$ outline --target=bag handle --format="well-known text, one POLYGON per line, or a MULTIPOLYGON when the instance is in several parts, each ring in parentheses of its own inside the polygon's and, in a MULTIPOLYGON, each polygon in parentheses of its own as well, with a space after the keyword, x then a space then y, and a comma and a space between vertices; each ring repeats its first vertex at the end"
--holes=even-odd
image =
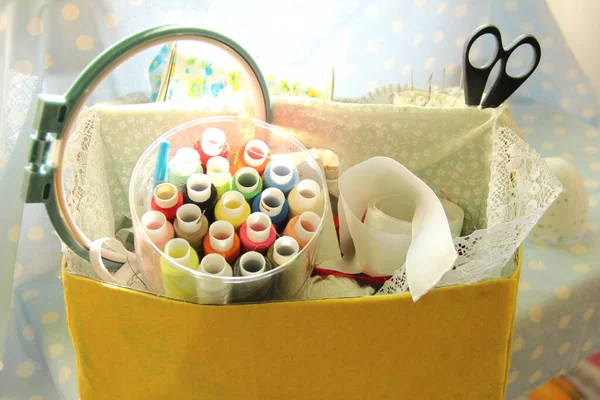
MULTIPOLYGON (((68 91, 63 95, 39 94, 34 124, 36 133, 32 138, 29 157, 22 189, 22 198, 27 203, 44 203, 51 221, 62 241, 84 259, 89 260, 89 251, 92 242, 77 225, 68 208, 64 192, 63 163, 67 142, 72 131, 76 117, 91 93, 107 75, 132 56, 155 45, 181 40, 198 40, 215 46, 223 50, 239 62, 250 80, 250 85, 259 119, 271 123, 270 99, 265 79, 252 57, 239 45, 227 37, 212 31, 190 26, 172 25, 165 25, 141 31, 116 43, 97 56, 79 76, 68 91)), ((102 255, 110 269, 118 268, 127 259, 122 255, 102 248, 102 255)))

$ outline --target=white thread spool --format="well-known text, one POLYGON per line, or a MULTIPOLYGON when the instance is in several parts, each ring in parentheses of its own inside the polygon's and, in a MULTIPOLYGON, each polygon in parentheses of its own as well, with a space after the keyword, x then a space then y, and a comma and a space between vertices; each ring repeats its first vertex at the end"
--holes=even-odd
POLYGON ((287 236, 282 236, 275 241, 273 251, 273 260, 278 266, 282 265, 291 260, 297 255, 300 250, 298 242, 294 238, 287 236))
POLYGON ((242 167, 237 172, 234 177, 235 182, 238 190, 243 193, 251 193, 257 190, 259 182, 260 176, 258 172, 254 168, 248 167, 242 167))
POLYGON ((213 253, 204 256, 201 261, 198 270, 203 273, 211 276, 207 277, 200 277, 197 281, 197 296, 199 304, 224 304, 228 302, 229 297, 231 290, 231 283, 218 279, 218 277, 230 277, 234 274, 232 268, 222 255, 213 253))
POLYGON ((224 193, 220 200, 223 206, 222 209, 222 213, 225 218, 230 220, 234 220, 239 218, 243 215, 244 209, 244 205, 246 201, 242 193, 235 191, 229 191, 224 193))
POLYGON ((248 142, 245 147, 244 156, 244 160, 247 165, 253 167, 257 167, 263 164, 265 161, 269 152, 269 148, 263 140, 253 139, 248 142), (250 154, 253 153, 254 157, 250 154))
POLYGON ((206 155, 211 156, 217 156, 222 153, 224 147, 226 142, 226 137, 225 133, 221 130, 217 128, 212 127, 205 130, 202 136, 201 143, 202 150, 206 155))
POLYGON ((191 247, 187 241, 183 239, 179 238, 174 238, 169 241, 165 246, 164 252, 171 258, 178 263, 183 265, 188 266, 191 258, 191 247), (178 254, 183 254, 179 257, 178 254))
POLYGON ((250 251, 242 255, 240 259, 240 272, 241 276, 247 276, 259 274, 265 271, 266 267, 266 261, 263 255, 259 253, 254 251, 250 251))
POLYGON ((235 231, 233 226, 229 221, 219 220, 221 221, 216 221, 210 225, 208 234, 211 247, 216 251, 221 252, 225 252, 231 249, 234 243, 234 235, 235 231))
POLYGON ((160 247, 159 243, 165 242, 169 237, 169 231, 167 225, 167 220, 164 214, 159 211, 155 210, 150 210, 143 215, 141 219, 141 224, 144 230, 148 236, 151 242, 160 247))
POLYGON ((300 240, 308 242, 315 234, 320 222, 320 217, 315 213, 310 211, 306 211, 300 215, 297 222, 294 227, 294 233, 300 240))
POLYGON ((273 182, 279 185, 284 185, 290 182, 293 176, 293 169, 295 168, 291 162, 285 159, 282 160, 274 161, 270 168, 270 177, 273 182))
POLYGON ((197 203, 202 203, 206 201, 210 198, 211 194, 211 180, 207 175, 198 173, 199 174, 194 174, 189 177, 186 184, 187 186, 187 194, 189 198, 193 201, 197 203))
POLYGON ((276 188, 267 188, 262 192, 259 204, 260 211, 270 217, 274 217, 280 214, 284 204, 285 200, 285 196, 281 190, 276 188))
POLYGON ((170 183, 162 183, 155 188, 154 193, 154 199, 157 206, 163 209, 168 209, 173 207, 177 204, 178 198, 178 191, 176 186, 170 183))
POLYGON ((250 214, 246 221, 246 233, 249 240, 254 243, 262 243, 266 241, 269 237, 271 231, 271 227, 272 223, 270 218, 265 214, 261 212, 257 212, 250 214))
POLYGON ((201 226, 202 218, 202 212, 200 208, 196 205, 191 203, 183 205, 177 210, 176 215, 177 220, 178 224, 178 228, 182 231, 186 233, 194 233, 200 230, 201 226))
POLYGON ((207 163, 207 174, 213 184, 217 187, 219 187, 231 181, 231 175, 229 170, 230 166, 228 161, 225 157, 217 156, 209 159, 207 163))

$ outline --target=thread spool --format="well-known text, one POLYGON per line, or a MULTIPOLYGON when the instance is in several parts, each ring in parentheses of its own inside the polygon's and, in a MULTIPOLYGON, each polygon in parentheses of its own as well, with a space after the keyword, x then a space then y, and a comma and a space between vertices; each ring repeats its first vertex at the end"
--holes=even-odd
POLYGON ((175 235, 186 240, 198 253, 201 253, 203 245, 203 241, 208 231, 209 223, 206 217, 198 206, 194 204, 183 204, 177 211, 174 226, 175 235))
MULTIPOLYGON (((263 278, 265 277, 248 282, 238 283, 233 288, 233 302, 248 302, 265 301, 270 299, 270 290, 272 281, 271 277, 263 278)), ((250 251, 242 255, 236 262, 233 268, 233 276, 252 277, 267 272, 273 268, 272 262, 259 253, 254 251, 250 251)))
POLYGON ((237 154, 233 170, 234 173, 244 167, 252 167, 260 173, 262 174, 270 160, 270 152, 269 148, 265 142, 257 139, 251 140, 245 145, 240 148, 237 154))
POLYGON ((166 296, 186 301, 195 301, 196 295, 196 285, 194 277, 183 270, 174 266, 174 262, 184 266, 190 269, 197 270, 199 263, 199 258, 196 252, 187 241, 181 238, 175 238, 166 243, 164 252, 168 258, 163 256, 160 262, 162 279, 164 291, 166 296))
POLYGON ((227 191, 217 203, 215 210, 215 218, 217 221, 222 220, 230 222, 234 227, 236 232, 246 220, 250 214, 250 207, 241 193, 236 191, 227 191))
POLYGON ((144 214, 141 219, 141 225, 152 243, 154 243, 162 252, 167 242, 174 238, 174 230, 172 225, 166 218, 164 214, 159 211, 151 210, 144 214))
POLYGON ((192 148, 188 147, 183 147, 178 150, 175 155, 169 163, 167 175, 168 177, 168 182, 173 184, 181 191, 184 187, 189 177, 194 174, 203 172, 198 152, 192 148))
POLYGON ((208 232, 204 239, 203 247, 206 255, 211 254, 219 254, 225 258, 230 263, 234 263, 240 253, 240 241, 239 237, 235 232, 234 227, 229 221, 217 221, 210 225, 208 232))
POLYGON ((271 245, 275 242, 277 235, 275 228, 270 219, 267 215, 259 212, 257 212, 250 215, 245 223, 240 227, 240 237, 242 253, 253 251, 266 255, 271 245))
POLYGON ((176 216, 176 211, 183 203, 183 198, 182 193, 178 191, 176 186, 170 183, 164 183, 157 186, 154 190, 153 196, 151 200, 151 209, 163 213, 169 222, 173 222, 176 216))
POLYGON ((214 211, 217 201, 217 191, 215 187, 211 182, 209 177, 204 174, 195 174, 190 176, 187 181, 183 191, 184 204, 196 204, 202 211, 210 222, 214 222, 214 211))
POLYGON ((232 176, 230 172, 230 166, 227 159, 219 156, 216 156, 209 159, 206 166, 207 175, 217 190, 217 199, 220 199, 224 193, 230 190, 232 176))
POLYGON ((209 160, 214 157, 221 157, 227 159, 229 158, 230 150, 229 144, 227 143, 225 134, 222 130, 212 127, 214 128, 207 128, 202 135, 200 139, 195 142, 194 149, 198 152, 202 166, 205 170, 207 169, 209 160))
POLYGON ((220 277, 231 277, 233 274, 232 268, 224 257, 220 254, 212 253, 203 257, 200 263, 198 270, 203 273, 209 275, 209 277, 199 277, 197 283, 197 296, 199 304, 224 304, 228 303, 231 290, 231 283, 217 278, 220 277))
POLYGON ((251 203, 254 198, 262 192, 263 182, 257 170, 250 167, 241 167, 235 174, 231 182, 231 189, 242 193, 247 202, 251 203))
POLYGON ((263 176, 264 180, 264 186, 268 188, 276 188, 282 191, 286 195, 297 185, 299 178, 298 170, 289 160, 284 159, 282 160, 278 160, 272 161, 267 165, 263 176))
POLYGON ((321 216, 323 211, 323 198, 321 189, 318 183, 310 179, 304 179, 298 183, 298 185, 294 187, 288 196, 289 210, 290 217, 294 217, 306 211, 311 211, 321 216))
POLYGON ((261 212, 267 215, 278 231, 282 231, 285 227, 288 217, 289 209, 288 202, 285 197, 285 196, 281 190, 276 188, 267 188, 258 196, 256 196, 252 204, 252 212, 261 212))
POLYGON ((300 249, 303 249, 314 236, 320 223, 320 217, 315 213, 310 211, 306 211, 290 220, 284 231, 284 235, 292 237, 298 242, 300 249))
POLYGON ((272 260, 275 266, 280 266, 294 259, 295 256, 299 253, 300 249, 298 242, 292 237, 287 236, 283 236, 278 238, 271 247, 268 252, 267 257, 272 260))

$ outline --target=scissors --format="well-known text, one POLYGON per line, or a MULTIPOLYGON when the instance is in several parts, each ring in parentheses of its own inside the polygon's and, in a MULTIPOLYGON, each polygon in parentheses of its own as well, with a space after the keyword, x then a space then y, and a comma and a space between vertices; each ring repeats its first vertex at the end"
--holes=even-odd
POLYGON ((466 42, 463 53, 463 77, 465 92, 465 98, 467 106, 475 106, 479 105, 483 108, 492 108, 497 107, 505 101, 527 80, 537 67, 541 59, 541 47, 537 39, 531 35, 521 35, 504 49, 500 31, 495 25, 484 25, 475 30, 466 42), (497 51, 492 61, 480 68, 473 66, 469 60, 469 54, 472 46, 477 39, 487 34, 494 36, 497 46, 497 51), (506 70, 508 60, 512 53, 519 47, 526 44, 530 45, 534 53, 533 61, 527 72, 515 77, 509 75, 506 70), (500 60, 500 73, 482 102, 481 100, 484 89, 494 66, 500 60))

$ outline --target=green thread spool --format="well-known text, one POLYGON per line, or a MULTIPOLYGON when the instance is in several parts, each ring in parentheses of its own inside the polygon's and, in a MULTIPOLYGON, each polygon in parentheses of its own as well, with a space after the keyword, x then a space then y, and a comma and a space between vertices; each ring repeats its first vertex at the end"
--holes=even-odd
POLYGON ((263 182, 257 170, 250 167, 242 167, 234 176, 231 182, 231 186, 232 190, 240 192, 244 197, 248 203, 251 203, 254 198, 262 192, 263 182))
POLYGON ((194 277, 188 273, 174 266, 172 262, 175 262, 193 270, 197 270, 199 265, 199 258, 196 252, 187 241, 181 238, 176 238, 169 241, 165 246, 165 253, 174 261, 162 256, 160 262, 162 279, 165 295, 172 298, 191 302, 195 302, 197 297, 196 288, 196 283, 194 277))
POLYGON ((194 174, 203 172, 200 162, 200 157, 197 151, 192 148, 186 147, 179 149, 168 165, 167 176, 168 182, 174 184, 180 192, 185 185, 189 177, 194 174))

